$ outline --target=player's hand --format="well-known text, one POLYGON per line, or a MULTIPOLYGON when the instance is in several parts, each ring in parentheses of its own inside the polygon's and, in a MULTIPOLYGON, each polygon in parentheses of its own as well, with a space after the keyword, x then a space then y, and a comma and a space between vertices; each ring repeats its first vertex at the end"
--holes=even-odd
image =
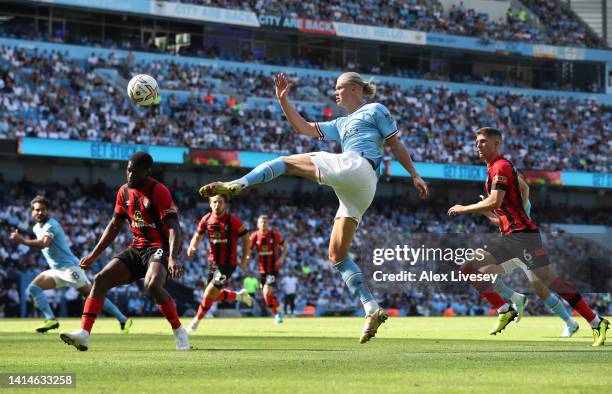
POLYGON ((275 263, 275 269, 278 271, 282 265, 284 261, 282 260, 284 259, 279 258, 275 263))
POLYGON ((419 176, 413 178, 413 182, 415 186, 418 190, 419 192, 419 196, 423 199, 427 198, 429 195, 428 187, 426 182, 419 176))
POLYGON ((86 269, 92 264, 93 264, 97 257, 92 255, 93 254, 90 254, 80 259, 80 264, 79 264, 82 269, 86 269))
POLYGON ((449 209, 447 213, 448 213, 449 216, 456 216, 464 213, 465 211, 465 207, 461 205, 455 205, 449 209))
POLYGON ((23 238, 20 233, 19 235, 19 231, 20 230, 16 229, 10 234, 9 239, 12 241, 17 243, 21 243, 23 242, 23 238))
POLYGON ((276 97, 280 100, 286 99, 290 90, 290 85, 286 78, 285 74, 281 73, 275 77, 275 91, 276 97))
POLYGON ((197 248, 190 246, 189 246, 186 253, 188 257, 190 257, 194 256, 197 249, 197 248))
POLYGON ((180 279, 184 274, 184 269, 182 265, 173 258, 175 257, 169 257, 168 264, 168 270, 170 274, 173 279, 180 279))

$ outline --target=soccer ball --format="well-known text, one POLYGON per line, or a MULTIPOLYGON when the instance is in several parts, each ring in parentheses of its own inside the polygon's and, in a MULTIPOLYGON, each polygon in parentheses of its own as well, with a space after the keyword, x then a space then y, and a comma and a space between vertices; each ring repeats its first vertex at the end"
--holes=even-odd
POLYGON ((143 106, 148 106, 157 104, 161 101, 161 97, 159 94, 158 84, 154 78, 145 74, 140 74, 133 77, 128 84, 127 89, 128 96, 133 103, 143 106))

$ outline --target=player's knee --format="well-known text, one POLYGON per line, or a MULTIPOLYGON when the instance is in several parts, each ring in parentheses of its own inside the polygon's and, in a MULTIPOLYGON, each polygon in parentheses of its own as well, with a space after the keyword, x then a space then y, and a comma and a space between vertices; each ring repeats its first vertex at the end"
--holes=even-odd
POLYGON ((328 256, 329 260, 334 264, 335 264, 343 260, 347 257, 348 253, 340 251, 334 249, 330 249, 328 256))
POLYGON ((32 282, 27 286, 26 292, 27 291, 28 294, 33 295, 34 295, 35 289, 38 288, 39 290, 39 286, 38 286, 32 282))

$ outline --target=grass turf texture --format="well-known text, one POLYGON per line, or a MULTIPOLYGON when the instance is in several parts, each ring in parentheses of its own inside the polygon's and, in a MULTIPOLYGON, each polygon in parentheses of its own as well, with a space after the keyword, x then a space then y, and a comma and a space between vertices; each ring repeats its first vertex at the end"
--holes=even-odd
MULTIPOLYGON (((57 329, 44 335, 33 332, 41 320, 25 319, 0 319, 0 372, 31 373, 76 373, 77 389, 64 389, 69 392, 164 392, 171 389, 174 393, 191 392, 307 392, 467 392, 602 392, 612 385, 612 343, 600 348, 591 348, 591 331, 586 322, 580 320, 581 328, 573 339, 558 339, 563 324, 554 317, 527 317, 518 324, 511 323, 504 332, 493 337, 487 334, 494 322, 494 318, 392 318, 380 328, 377 337, 364 346, 357 343, 363 319, 352 318, 286 319, 283 325, 274 325, 271 319, 208 319, 202 322, 198 332, 191 336, 192 352, 177 352, 168 323, 161 318, 136 318, 130 335, 120 335, 117 320, 99 319, 95 325, 88 352, 80 352, 60 341, 57 329)), ((79 327, 78 319, 62 319, 60 330, 71 330, 79 327)), ((47 391, 43 389, 16 389, 18 393, 47 391)))

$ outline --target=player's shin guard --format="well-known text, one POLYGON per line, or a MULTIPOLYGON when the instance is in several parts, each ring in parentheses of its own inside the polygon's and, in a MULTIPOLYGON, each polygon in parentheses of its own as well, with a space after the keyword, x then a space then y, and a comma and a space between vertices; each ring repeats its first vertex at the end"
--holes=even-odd
POLYGON ((181 323, 173 300, 170 296, 166 302, 166 303, 157 305, 159 310, 170 324, 173 330, 177 329, 177 328, 181 327, 181 323))
POLYGON ((571 317, 568 311, 565 306, 557 295, 551 293, 544 301, 544 304, 554 313, 558 316, 564 321, 566 322, 571 319, 571 317))
POLYGON ((280 158, 279 158, 263 163, 254 168, 253 170, 237 181, 246 185, 247 186, 252 186, 261 183, 268 182, 284 174, 286 170, 286 163, 280 158))
POLYGON ((268 293, 268 294, 264 299, 266 303, 266 305, 270 310, 273 315, 276 315, 278 311, 278 306, 279 308, 280 304, 277 299, 274 292, 272 291, 268 293))
POLYGON ((39 308, 45 317, 45 320, 54 320, 55 318, 54 314, 50 306, 46 296, 43 291, 40 287, 34 284, 30 284, 27 289, 37 307, 39 308))
MULTIPOLYGON (((506 305, 505 301, 498 292, 496 292, 492 284, 488 282, 482 281, 477 282, 471 282, 471 285, 478 291, 480 295, 488 301, 494 308, 499 309, 506 305)), ((459 272, 466 274, 478 273, 478 270, 474 269, 470 267, 462 266, 459 272)))
POLYGON ((231 301, 235 301, 237 297, 237 293, 235 291, 228 289, 223 289, 215 300, 217 302, 231 301))
POLYGON ((84 308, 82 316, 81 328, 90 333, 93 325, 98 315, 102 309, 104 305, 104 300, 99 300, 90 297, 86 299, 84 308))
POLYGON ((572 308, 573 308, 586 320, 592 325, 599 323, 597 315, 586 303, 579 292, 572 286, 563 279, 558 277, 549 284, 549 288, 568 302, 572 308))
POLYGON ((366 310, 366 314, 369 314, 373 312, 378 308, 378 304, 374 300, 373 296, 364 279, 361 269, 353 262, 351 258, 347 256, 345 259, 335 264, 334 266, 341 274, 344 281, 352 294, 358 295, 366 310))

